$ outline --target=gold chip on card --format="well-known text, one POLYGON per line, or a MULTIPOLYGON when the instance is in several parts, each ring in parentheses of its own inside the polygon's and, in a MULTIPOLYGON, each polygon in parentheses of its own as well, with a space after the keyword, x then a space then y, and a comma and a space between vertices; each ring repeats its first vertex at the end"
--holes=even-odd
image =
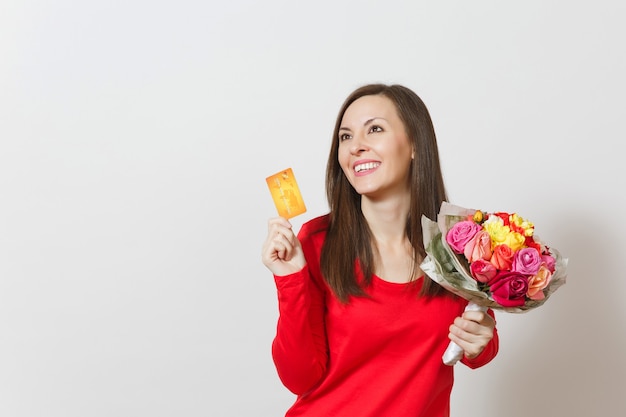
POLYGON ((288 168, 266 178, 266 181, 270 190, 273 200, 280 216, 288 219, 307 211, 304 203, 297 183, 291 168, 288 168))

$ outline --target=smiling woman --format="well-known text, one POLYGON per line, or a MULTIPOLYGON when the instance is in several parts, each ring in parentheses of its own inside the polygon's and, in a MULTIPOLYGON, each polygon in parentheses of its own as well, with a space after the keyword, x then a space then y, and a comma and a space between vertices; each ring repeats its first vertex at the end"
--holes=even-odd
POLYGON ((461 361, 471 369, 483 366, 494 358, 498 350, 498 340, 493 311, 463 311, 466 301, 445 291, 437 283, 425 278, 418 266, 425 256, 422 240, 421 216, 434 217, 446 196, 433 126, 426 106, 412 90, 400 85, 371 84, 357 89, 346 99, 337 117, 326 173, 326 189, 330 212, 306 222, 296 236, 289 221, 283 217, 270 218, 268 235, 263 246, 263 262, 273 274, 278 291, 279 313, 277 332, 272 345, 273 357, 281 382, 298 397, 286 416, 357 415, 365 417, 448 416, 454 369, 441 363, 441 354, 451 340, 461 346, 466 356, 461 361))
POLYGON ((400 196, 407 191, 410 184, 408 172, 414 151, 405 131, 404 126, 395 109, 394 103, 387 97, 380 95, 366 95, 354 101, 344 114, 339 131, 339 138, 338 159, 345 176, 356 191, 366 199, 373 198, 380 198, 389 193, 400 196))

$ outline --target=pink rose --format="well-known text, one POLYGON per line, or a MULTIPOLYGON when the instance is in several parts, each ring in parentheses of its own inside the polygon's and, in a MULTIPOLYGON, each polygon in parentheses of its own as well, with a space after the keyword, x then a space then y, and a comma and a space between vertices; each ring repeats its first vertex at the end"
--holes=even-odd
POLYGON ((556 264, 555 258, 549 255, 542 255, 542 257, 543 261, 550 272, 553 273, 555 272, 555 262, 556 264))
POLYGON ((491 239, 489 233, 483 230, 481 230, 474 235, 474 237, 466 244, 464 251, 464 255, 470 263, 478 259, 488 260, 492 257, 491 244, 491 239))
POLYGON ((481 230, 481 226, 469 220, 466 220, 455 223, 446 234, 446 241, 454 252, 458 254, 462 254, 466 245, 474 236, 477 233, 481 230))
POLYGON ((537 300, 541 300, 545 298, 545 294, 543 293, 543 289, 547 287, 550 282, 552 277, 552 273, 546 265, 542 265, 536 275, 529 277, 529 285, 528 289, 527 294, 530 299, 537 300))
POLYGON ((543 260, 540 254, 536 249, 532 248, 523 248, 515 253, 512 264, 511 270, 526 275, 535 275, 538 271, 543 262, 543 260))
POLYGON ((509 270, 512 264, 514 253, 510 247, 506 245, 502 244, 501 245, 497 245, 494 249, 492 256, 490 260, 495 267, 500 270, 509 270))
POLYGON ((470 271, 473 278, 482 283, 486 283, 495 277, 498 271, 489 261, 482 259, 478 259, 470 264, 470 271))
POLYGON ((507 271, 498 273, 488 284, 493 298, 497 303, 504 307, 517 307, 525 305, 525 297, 528 290, 528 278, 520 273, 507 271))

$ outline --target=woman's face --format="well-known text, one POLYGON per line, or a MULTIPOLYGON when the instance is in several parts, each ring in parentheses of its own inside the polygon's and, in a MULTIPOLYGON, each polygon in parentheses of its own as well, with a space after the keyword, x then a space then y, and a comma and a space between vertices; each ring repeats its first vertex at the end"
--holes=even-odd
POLYGON ((339 131, 338 161, 348 180, 358 193, 373 198, 382 198, 400 193, 409 193, 409 169, 414 152, 406 133, 404 125, 397 113, 394 103, 386 97, 381 95, 368 95, 355 100, 346 110, 342 119, 339 131))

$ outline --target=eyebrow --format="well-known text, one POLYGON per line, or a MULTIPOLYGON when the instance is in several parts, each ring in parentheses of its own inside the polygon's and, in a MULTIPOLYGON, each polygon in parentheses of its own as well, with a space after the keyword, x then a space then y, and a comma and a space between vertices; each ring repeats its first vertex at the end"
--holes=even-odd
MULTIPOLYGON (((369 118, 371 119, 366 120, 363 126, 366 126, 374 122, 374 121, 379 119, 388 122, 386 118, 380 117, 376 116, 378 117, 369 118)), ((350 131, 351 129, 347 127, 343 127, 343 126, 339 128, 339 131, 345 130, 350 131)))

